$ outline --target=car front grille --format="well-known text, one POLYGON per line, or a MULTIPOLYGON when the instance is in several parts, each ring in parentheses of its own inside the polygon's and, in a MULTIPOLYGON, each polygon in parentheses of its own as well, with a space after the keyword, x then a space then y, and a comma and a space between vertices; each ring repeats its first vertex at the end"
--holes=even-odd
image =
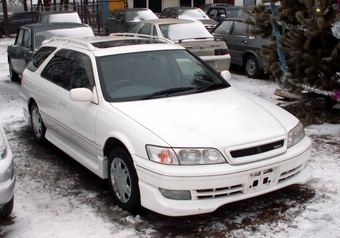
POLYGON ((230 153, 233 158, 237 158, 241 157, 254 155, 266 152, 277 149, 282 148, 284 144, 284 140, 280 140, 272 143, 262 145, 254 147, 238 150, 230 151, 230 153))

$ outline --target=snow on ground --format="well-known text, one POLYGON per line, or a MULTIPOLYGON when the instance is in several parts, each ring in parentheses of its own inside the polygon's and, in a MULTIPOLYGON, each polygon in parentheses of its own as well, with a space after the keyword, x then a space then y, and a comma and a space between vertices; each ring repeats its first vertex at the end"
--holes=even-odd
MULTIPOLYGON (((340 130, 340 125, 323 124, 307 126, 306 133, 314 140, 312 155, 310 163, 314 170, 313 178, 303 189, 297 190, 301 193, 305 189, 316 193, 299 206, 292 206, 289 199, 282 200, 289 206, 287 210, 279 212, 277 216, 281 218, 272 222, 264 221, 251 224, 250 229, 236 228, 238 224, 244 223, 247 218, 256 216, 256 212, 248 212, 247 208, 238 212, 230 212, 226 209, 205 219, 195 218, 185 220, 185 224, 192 224, 184 236, 191 233, 193 237, 249 237, 340 237, 340 198, 339 194, 340 182, 340 130), (228 224, 236 225, 232 229, 228 224), (229 213, 235 215, 229 217, 229 213)), ((11 221, 0 221, 0 237, 16 238, 63 237, 161 237, 165 234, 170 237, 173 232, 163 232, 153 223, 169 223, 173 220, 157 216, 151 219, 138 216, 133 216, 120 211, 121 218, 109 219, 89 204, 81 201, 81 195, 86 200, 96 199, 96 192, 81 192, 82 188, 77 196, 65 196, 43 189, 39 190, 39 180, 31 181, 21 174, 17 180, 15 191, 15 203, 11 221)), ((0 124, 4 126, 10 141, 10 145, 15 157, 15 163, 21 166, 28 166, 30 161, 25 152, 20 148, 28 148, 12 142, 16 136, 10 132, 24 130, 25 124, 22 118, 22 109, 19 96, 20 85, 10 81, 8 74, 7 53, 5 48, 15 40, 11 39, 0 39, 0 124)), ((273 93, 276 87, 275 83, 265 80, 248 79, 245 75, 233 73, 231 83, 235 86, 255 94, 276 104, 279 100, 273 93)), ((113 207, 110 212, 114 212, 119 208, 113 207)), ((40 173, 40 171, 31 171, 27 172, 40 173)), ((177 229, 171 226, 169 230, 177 229)))

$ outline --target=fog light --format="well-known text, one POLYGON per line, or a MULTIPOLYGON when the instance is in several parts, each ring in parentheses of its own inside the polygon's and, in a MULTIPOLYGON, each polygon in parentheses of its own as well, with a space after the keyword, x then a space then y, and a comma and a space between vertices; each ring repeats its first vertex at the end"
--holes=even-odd
POLYGON ((159 189, 160 191, 163 196, 169 199, 178 200, 191 200, 191 198, 190 191, 186 190, 168 190, 160 188, 159 189))

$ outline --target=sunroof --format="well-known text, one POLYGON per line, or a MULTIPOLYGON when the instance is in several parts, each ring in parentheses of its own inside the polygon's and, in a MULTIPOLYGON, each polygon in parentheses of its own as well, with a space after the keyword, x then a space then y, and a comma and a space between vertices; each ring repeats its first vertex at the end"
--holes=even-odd
POLYGON ((92 45, 98 48, 107 48, 121 46, 135 45, 144 44, 154 44, 161 43, 161 44, 165 43, 165 42, 154 39, 143 39, 138 38, 134 39, 130 39, 118 40, 113 40, 102 42, 98 42, 92 43, 92 45))

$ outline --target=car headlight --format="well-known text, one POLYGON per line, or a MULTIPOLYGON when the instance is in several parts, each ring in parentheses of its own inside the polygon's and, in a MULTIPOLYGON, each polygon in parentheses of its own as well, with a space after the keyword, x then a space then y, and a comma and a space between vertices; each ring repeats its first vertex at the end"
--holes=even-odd
POLYGON ((218 150, 211 148, 174 148, 162 147, 147 145, 146 148, 149 159, 155 162, 167 164, 195 165, 204 164, 213 164, 226 163, 226 161, 222 155, 218 150))
POLYGON ((302 123, 300 121, 299 124, 288 133, 288 148, 293 146, 299 142, 304 138, 305 134, 304 127, 302 123))

